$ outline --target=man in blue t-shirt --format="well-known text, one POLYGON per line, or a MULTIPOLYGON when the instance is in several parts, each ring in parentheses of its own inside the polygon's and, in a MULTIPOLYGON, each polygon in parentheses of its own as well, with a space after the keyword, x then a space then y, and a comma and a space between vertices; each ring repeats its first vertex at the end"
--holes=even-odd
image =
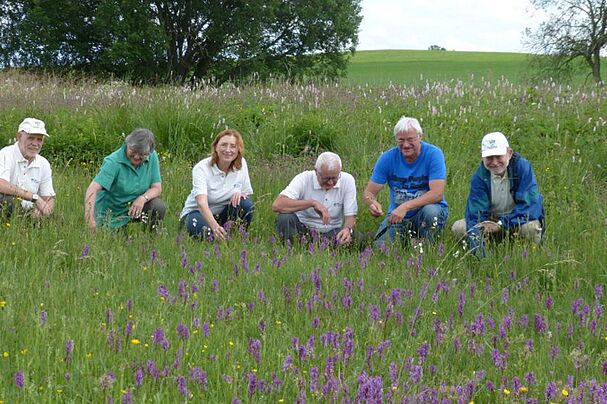
POLYGON ((394 241, 397 236, 404 241, 412 237, 420 237, 431 241, 443 228, 448 216, 448 206, 444 198, 444 192, 446 180, 446 168, 444 156, 440 148, 422 141, 423 131, 417 119, 403 116, 395 126, 394 131, 397 145, 382 154, 377 161, 369 181, 362 195, 372 216, 379 217, 384 215, 382 205, 375 197, 387 182, 390 189, 390 206, 375 236, 375 244, 382 244, 387 240, 394 241))

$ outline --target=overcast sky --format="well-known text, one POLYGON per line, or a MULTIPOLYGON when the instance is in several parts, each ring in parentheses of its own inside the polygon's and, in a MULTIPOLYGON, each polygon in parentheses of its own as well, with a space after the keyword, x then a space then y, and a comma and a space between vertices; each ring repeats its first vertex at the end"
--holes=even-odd
POLYGON ((387 49, 426 49, 431 45, 440 45, 448 50, 467 51, 524 52, 523 32, 526 27, 535 28, 543 16, 535 11, 527 0, 361 0, 363 18, 359 30, 359 41, 358 50, 387 49))

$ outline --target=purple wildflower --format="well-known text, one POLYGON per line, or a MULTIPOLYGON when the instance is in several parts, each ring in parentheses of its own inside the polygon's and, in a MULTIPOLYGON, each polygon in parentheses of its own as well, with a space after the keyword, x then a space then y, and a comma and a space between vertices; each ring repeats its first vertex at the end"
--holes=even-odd
POLYGON ((143 383, 144 373, 143 368, 140 367, 136 369, 135 374, 135 383, 137 386, 141 386, 143 383))
POLYGON ((547 329, 547 325, 545 320, 541 315, 536 313, 534 316, 534 322, 535 330, 538 334, 543 335, 547 329))
POLYGON ((254 360, 258 363, 260 363, 261 359, 261 341, 257 339, 250 339, 249 341, 247 351, 253 356, 254 360))
POLYGON ((89 256, 90 252, 90 246, 87 244, 86 243, 83 247, 81 254, 81 258, 84 258, 89 256))
POLYGON ((557 386, 555 382, 549 382, 546 387, 544 392, 546 401, 549 401, 556 397, 557 391, 557 386))
POLYGON ((41 326, 43 326, 46 324, 48 317, 48 313, 44 310, 43 309, 40 313, 40 317, 39 318, 41 326))
POLYGON ((169 293, 167 287, 164 285, 160 285, 157 290, 158 295, 162 298, 167 299, 169 298, 169 293))
POLYGON ((180 394, 187 398, 188 395, 187 384, 187 380, 183 375, 179 375, 176 380, 177 387, 180 394))
POLYGON ((195 368, 190 369, 190 380, 198 384, 203 388, 206 390, 208 386, 208 383, 207 372, 206 372, 199 368, 195 367, 195 368))
POLYGON ((107 373, 102 376, 99 380, 99 384, 101 388, 105 390, 110 389, 116 380, 116 378, 113 372, 112 371, 108 371, 107 373))
POLYGON ((310 391, 313 392, 318 391, 319 387, 319 371, 318 367, 312 367, 310 370, 310 391))
POLYGON ((67 364, 71 363, 72 359, 72 355, 74 347, 74 341, 72 340, 68 340, 65 344, 65 355, 64 360, 67 364))
POLYGON ((132 334, 134 323, 132 320, 128 320, 126 325, 125 326, 125 337, 129 338, 132 334))
POLYGON ((19 370, 19 371, 15 373, 14 378, 15 383, 18 389, 19 388, 20 389, 24 387, 24 375, 23 371, 19 370))
POLYGON ((257 389, 258 388, 258 384, 257 377, 254 373, 249 373, 248 376, 248 393, 249 395, 253 395, 257 389))
POLYGON ((111 324, 113 321, 113 313, 111 309, 108 309, 106 312, 106 324, 111 324))
POLYGON ((184 341, 188 339, 190 334, 188 327, 181 323, 178 323, 177 327, 176 328, 178 334, 180 338, 180 339, 184 340, 184 341))
POLYGON ((208 337, 210 334, 210 329, 209 324, 208 322, 204 322, 202 328, 202 334, 204 337, 208 337))

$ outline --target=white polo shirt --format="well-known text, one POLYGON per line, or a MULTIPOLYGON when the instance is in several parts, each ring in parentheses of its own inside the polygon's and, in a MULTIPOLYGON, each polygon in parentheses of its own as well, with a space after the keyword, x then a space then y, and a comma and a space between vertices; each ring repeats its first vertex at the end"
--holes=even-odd
POLYGON ((331 217, 331 222, 327 225, 322 224, 322 219, 314 209, 310 208, 295 212, 301 223, 311 228, 317 229, 321 234, 342 227, 344 216, 353 216, 357 214, 357 199, 355 181, 353 176, 349 173, 343 172, 334 187, 329 190, 323 189, 314 170, 309 170, 296 175, 290 183, 280 194, 295 200, 301 200, 310 199, 319 201, 327 208, 331 217))
POLYGON ((211 157, 207 157, 195 165, 192 171, 193 184, 193 188, 186 200, 185 205, 180 215, 180 219, 192 211, 199 210, 196 201, 196 196, 201 195, 207 195, 208 203, 210 209, 214 215, 221 213, 223 209, 227 206, 233 193, 237 191, 250 195, 253 193, 248 171, 248 167, 244 157, 242 160, 242 166, 240 170, 233 170, 226 174, 215 165, 210 165, 211 157))
MULTIPOLYGON (((44 197, 55 196, 52 181, 52 172, 49 161, 38 154, 30 164, 20 152, 17 142, 0 150, 0 178, 5 180, 21 188, 44 197)), ((23 208, 30 208, 34 205, 29 201, 22 201, 23 208)))

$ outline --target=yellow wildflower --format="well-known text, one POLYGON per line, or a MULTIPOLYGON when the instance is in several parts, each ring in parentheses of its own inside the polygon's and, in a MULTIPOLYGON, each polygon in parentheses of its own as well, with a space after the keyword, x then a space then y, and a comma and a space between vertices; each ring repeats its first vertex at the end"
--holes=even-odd
POLYGON ((528 388, 524 386, 522 386, 519 388, 519 392, 524 394, 525 393, 529 392, 528 391, 528 388))
POLYGON ((509 390, 505 388, 504 387, 503 392, 505 395, 509 395, 510 394, 510 390, 509 390))
POLYGON ((132 339, 131 342, 131 344, 136 345, 138 345, 142 342, 138 339, 132 339))
POLYGON ((562 389, 562 394, 564 397, 568 397, 569 393, 567 389, 562 389))
POLYGON ((7 302, 4 300, 0 300, 0 309, 2 309, 6 307, 7 302))
POLYGON ((9 357, 9 353, 5 351, 3 353, 3 357, 6 358, 8 358, 9 357))

